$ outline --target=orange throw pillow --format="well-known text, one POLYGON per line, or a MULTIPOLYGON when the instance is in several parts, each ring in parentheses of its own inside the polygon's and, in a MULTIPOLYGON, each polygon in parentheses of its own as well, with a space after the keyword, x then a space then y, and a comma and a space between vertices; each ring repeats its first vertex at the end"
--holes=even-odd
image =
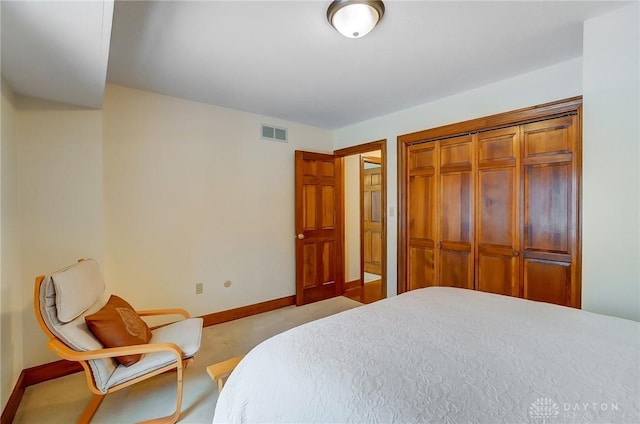
MULTIPOLYGON (((128 302, 117 296, 112 295, 108 301, 100 310, 93 314, 85 316, 85 320, 89 329, 100 342, 107 348, 144 344, 148 343, 151 339, 152 335, 151 331, 147 325, 138 315, 128 302)), ((139 361, 142 354, 120 356, 116 358, 122 365, 129 366, 139 361)))

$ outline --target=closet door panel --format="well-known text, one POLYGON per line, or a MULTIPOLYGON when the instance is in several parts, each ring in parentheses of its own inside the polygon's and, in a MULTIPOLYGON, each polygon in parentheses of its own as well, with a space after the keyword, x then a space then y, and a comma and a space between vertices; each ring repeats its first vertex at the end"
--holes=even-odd
POLYGON ((456 173, 441 174, 441 198, 440 231, 440 239, 443 241, 453 241, 466 243, 470 246, 472 239, 472 218, 471 214, 472 194, 472 177, 469 171, 456 173))
POLYGON ((570 247, 570 234, 571 216, 573 212, 571 205, 571 163, 553 163, 547 164, 527 166, 525 174, 525 190, 527 202, 525 208, 525 249, 544 252, 569 253, 570 247))
POLYGON ((514 242, 516 233, 517 217, 516 190, 517 184, 515 167, 511 168, 485 169, 479 170, 478 199, 478 239, 480 245, 502 247, 511 250, 515 249, 514 242))
POLYGON ((513 296, 519 296, 519 167, 519 127, 513 127, 477 134, 478 162, 478 176, 476 205, 477 215, 477 266, 476 277, 478 290, 513 296))
POLYGON ((477 251, 478 253, 477 288, 482 291, 486 291, 500 294, 518 296, 519 290, 518 213, 516 167, 497 169, 479 169, 478 181, 477 251))
POLYGON ((530 159, 539 156, 543 156, 556 155, 566 153, 571 153, 575 151, 575 116, 567 116, 565 117, 547 120, 524 125, 524 157, 530 159))
POLYGON ((525 259, 524 266, 524 297, 531 300, 540 301, 562 305, 572 305, 577 299, 572 299, 571 264, 567 262, 538 260, 532 259, 525 259))
POLYGON ((437 152, 438 148, 437 143, 425 143, 409 147, 408 156, 408 214, 407 219, 408 225, 407 254, 407 288, 411 290, 436 285, 437 238, 437 152))
POLYGON ((518 286, 517 261, 510 255, 503 255, 499 254, 493 255, 482 252, 478 253, 478 290, 493 293, 507 295, 516 295, 518 286))
POLYGON ((494 131, 490 131, 478 134, 478 141, 477 145, 478 151, 478 160, 480 165, 489 165, 494 164, 499 161, 506 161, 509 163, 515 161, 519 153, 516 137, 520 127, 514 127, 494 131))
POLYGON ((473 264, 470 251, 463 251, 446 249, 442 249, 440 253, 441 270, 440 281, 439 285, 443 286, 465 288, 470 289, 474 289, 473 274, 473 264))
POLYGON ((435 209, 437 192, 435 182, 436 178, 435 175, 416 175, 409 178, 409 196, 412 200, 409 210, 409 226, 411 237, 417 241, 430 241, 432 244, 435 239, 436 217, 435 209))
POLYGON ((435 278, 434 253, 433 247, 429 248, 428 247, 412 246, 409 251, 409 261, 410 265, 409 280, 409 290, 428 287, 436 285, 435 278))
POLYGON ((474 189, 472 137, 468 135, 440 141, 439 204, 438 228, 439 232, 439 285, 474 289, 474 255, 473 210, 474 189))
POLYGON ((464 136, 441 141, 440 154, 440 167, 445 169, 448 167, 461 166, 464 168, 470 168, 472 164, 471 162, 472 158, 472 149, 471 136, 464 136))
POLYGON ((522 243, 524 266, 522 289, 524 298, 578 307, 581 301, 577 267, 578 245, 578 180, 579 170, 576 162, 577 118, 573 116, 559 118, 523 125, 523 238, 522 243))

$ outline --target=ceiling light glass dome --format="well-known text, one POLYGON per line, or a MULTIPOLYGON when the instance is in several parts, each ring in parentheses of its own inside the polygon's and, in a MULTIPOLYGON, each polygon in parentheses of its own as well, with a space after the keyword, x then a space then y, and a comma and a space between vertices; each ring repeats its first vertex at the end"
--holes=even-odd
POLYGON ((332 2, 327 11, 327 18, 333 27, 344 36, 350 38, 360 38, 368 34, 377 24, 384 14, 384 4, 380 1, 365 1, 343 0, 337 0, 332 2))

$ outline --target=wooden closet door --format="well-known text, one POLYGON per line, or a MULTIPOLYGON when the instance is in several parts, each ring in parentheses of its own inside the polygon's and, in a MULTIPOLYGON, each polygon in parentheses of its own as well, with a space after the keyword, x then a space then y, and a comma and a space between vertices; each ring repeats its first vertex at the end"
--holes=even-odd
POLYGON ((522 142, 523 160, 523 191, 524 201, 523 220, 524 226, 523 243, 523 298, 576 307, 580 307, 581 297, 578 281, 578 233, 577 229, 578 201, 579 151, 576 144, 578 127, 576 115, 524 125, 522 142))
POLYGON ((516 126, 477 134, 477 157, 478 169, 476 207, 476 249, 477 253, 476 274, 476 288, 482 291, 514 296, 519 296, 519 183, 520 179, 519 164, 519 136, 520 127, 516 126))
POLYGON ((473 145, 471 136, 466 135, 445 140, 439 142, 440 153, 439 158, 439 217, 438 221, 439 237, 439 285, 472 289, 474 288, 474 236, 473 231, 474 213, 473 209, 474 187, 473 145))
POLYGON ((437 143, 426 143, 408 147, 408 172, 407 213, 408 233, 406 251, 408 252, 407 259, 407 289, 412 290, 436 285, 437 259, 436 243, 437 231, 437 207, 438 147, 437 143))

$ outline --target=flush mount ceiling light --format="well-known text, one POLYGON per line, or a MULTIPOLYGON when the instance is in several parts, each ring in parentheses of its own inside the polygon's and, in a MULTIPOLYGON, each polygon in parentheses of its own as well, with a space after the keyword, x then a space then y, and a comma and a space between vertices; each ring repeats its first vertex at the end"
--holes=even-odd
POLYGON ((343 35, 349 38, 360 38, 368 34, 377 24, 383 16, 385 9, 384 5, 382 1, 337 0, 336 0, 331 3, 327 11, 327 19, 334 28, 343 35))

